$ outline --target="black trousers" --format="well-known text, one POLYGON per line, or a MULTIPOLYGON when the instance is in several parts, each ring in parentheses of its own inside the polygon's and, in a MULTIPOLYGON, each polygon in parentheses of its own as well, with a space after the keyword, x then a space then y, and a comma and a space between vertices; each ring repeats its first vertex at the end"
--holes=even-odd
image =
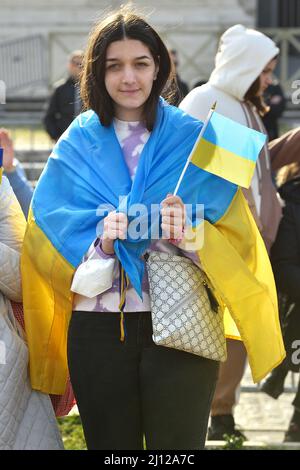
POLYGON ((152 339, 152 329, 151 314, 147 312, 124 313, 127 335, 125 343, 120 342, 120 315, 116 313, 84 312, 75 311, 72 315, 68 335, 68 358, 70 375, 82 422, 88 449, 131 450, 143 449, 143 436, 145 436, 146 448, 150 450, 200 449, 204 448, 206 434, 211 403, 217 379, 219 363, 188 353, 155 345, 152 339))

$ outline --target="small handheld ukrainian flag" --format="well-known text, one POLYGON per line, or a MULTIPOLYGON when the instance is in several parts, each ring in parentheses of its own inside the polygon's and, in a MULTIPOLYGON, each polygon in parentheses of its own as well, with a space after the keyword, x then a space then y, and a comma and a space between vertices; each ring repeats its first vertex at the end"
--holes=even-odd
POLYGON ((2 180, 3 164, 3 150, 4 149, 0 148, 0 185, 2 180))
POLYGON ((188 165, 191 163, 200 168, 242 187, 249 188, 254 172, 257 159, 262 148, 266 141, 266 136, 262 133, 242 125, 216 112, 215 113, 216 102, 211 108, 187 161, 184 169, 178 181, 174 194, 176 194, 188 165))

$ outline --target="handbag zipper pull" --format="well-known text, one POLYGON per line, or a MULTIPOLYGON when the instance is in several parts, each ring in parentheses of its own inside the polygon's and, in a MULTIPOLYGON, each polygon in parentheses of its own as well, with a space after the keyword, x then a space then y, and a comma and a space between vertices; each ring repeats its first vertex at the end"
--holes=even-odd
POLYGON ((205 286, 210 303, 211 307, 214 312, 218 313, 219 304, 218 303, 212 291, 209 286, 208 286, 206 282, 204 282, 204 286, 205 286))

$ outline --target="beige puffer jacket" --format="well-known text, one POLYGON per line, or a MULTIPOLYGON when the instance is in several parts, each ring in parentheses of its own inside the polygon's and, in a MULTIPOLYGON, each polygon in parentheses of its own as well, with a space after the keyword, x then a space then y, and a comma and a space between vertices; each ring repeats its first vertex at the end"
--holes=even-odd
POLYGON ((54 450, 63 449, 63 444, 60 436, 51 402, 49 396, 32 390, 30 385, 28 373, 28 349, 23 337, 23 333, 19 327, 14 317, 10 300, 18 302, 22 301, 22 294, 20 268, 20 253, 26 225, 25 218, 7 179, 3 177, 0 186, 0 405, 0 450, 54 450))
POLYGON ((19 265, 20 261, 20 253, 26 225, 26 222, 18 202, 6 177, 3 176, 0 186, 0 274, 0 304, 4 302, 4 296, 11 300, 18 301, 22 301, 21 280, 19 265))

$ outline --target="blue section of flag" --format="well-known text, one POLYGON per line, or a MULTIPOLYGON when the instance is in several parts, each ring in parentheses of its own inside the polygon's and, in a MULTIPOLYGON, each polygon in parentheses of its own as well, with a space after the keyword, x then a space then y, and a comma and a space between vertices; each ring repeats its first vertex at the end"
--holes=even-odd
POLYGON ((241 157, 256 162, 260 151, 266 140, 266 136, 260 132, 249 128, 238 123, 214 111, 212 116, 204 133, 203 138, 211 143, 227 150, 241 157))

